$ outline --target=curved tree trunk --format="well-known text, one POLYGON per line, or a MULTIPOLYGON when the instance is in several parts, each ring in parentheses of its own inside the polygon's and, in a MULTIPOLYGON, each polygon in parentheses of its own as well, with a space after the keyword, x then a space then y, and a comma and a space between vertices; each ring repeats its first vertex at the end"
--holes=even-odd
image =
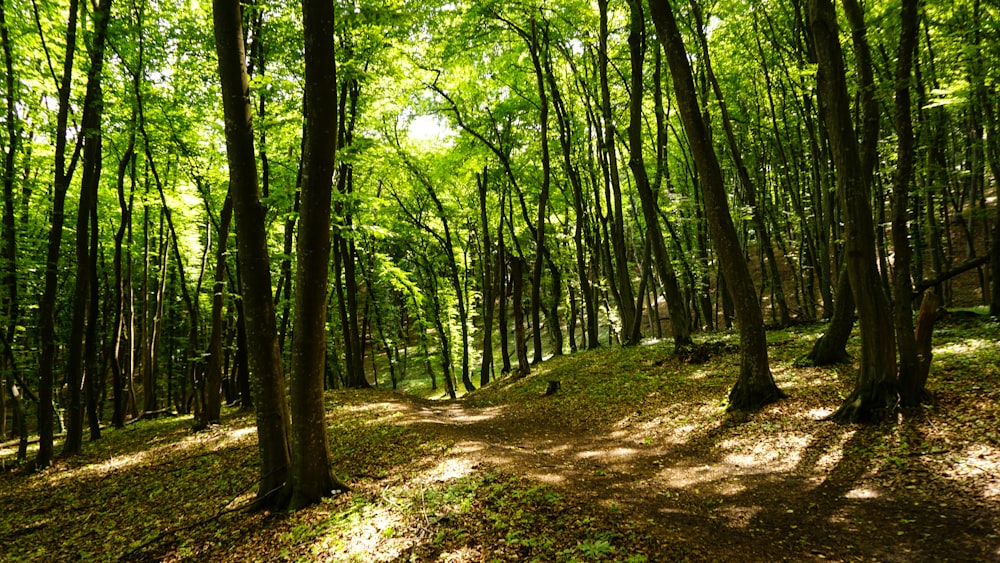
POLYGON ((826 331, 814 344, 810 352, 806 357, 813 366, 821 366, 847 362, 851 358, 845 349, 854 325, 854 298, 851 291, 850 280, 845 267, 838 276, 837 292, 833 305, 832 316, 826 331))
MULTIPOLYGON (((629 166, 633 173, 647 229, 647 242, 652 251, 658 277, 663 286, 670 317, 670 324, 676 350, 692 345, 689 317, 666 246, 658 215, 657 196, 650 184, 642 151, 642 121, 643 69, 645 53, 645 20, 640 0, 632 0, 630 4, 631 12, 629 43, 631 59, 631 76, 630 121, 628 129, 629 147, 629 166)), ((658 315, 654 307, 650 314, 658 315)))
POLYGON ((898 403, 894 330, 890 305, 884 291, 878 268, 869 187, 863 174, 863 163, 852 121, 835 10, 830 0, 809 0, 809 24, 814 38, 819 66, 819 92, 827 108, 824 116, 834 158, 840 202, 844 212, 847 237, 846 259, 848 274, 858 313, 862 344, 859 372, 855 389, 831 418, 840 422, 862 422, 878 420, 898 403))
POLYGON ((785 396, 775 384, 769 368, 765 329, 754 283, 744 257, 737 233, 729 211, 722 173, 707 127, 701 116, 687 55, 668 0, 649 0, 650 10, 670 68, 679 107, 698 173, 708 221, 735 309, 740 331, 741 360, 739 378, 729 396, 729 410, 754 410, 785 396))

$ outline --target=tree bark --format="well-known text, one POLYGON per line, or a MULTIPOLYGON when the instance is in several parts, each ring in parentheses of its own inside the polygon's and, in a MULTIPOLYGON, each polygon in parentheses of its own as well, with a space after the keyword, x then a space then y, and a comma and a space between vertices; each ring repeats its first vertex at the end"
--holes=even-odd
POLYGON ((895 342, 891 311, 877 266, 877 258, 869 186, 863 174, 863 163, 852 121, 835 10, 830 0, 809 0, 809 23, 815 43, 819 68, 819 92, 827 108, 824 116, 833 154, 840 202, 845 215, 847 271, 859 318, 862 343, 859 371, 855 389, 831 418, 839 422, 866 422, 879 420, 885 413, 895 407, 898 400, 896 373, 895 342))
POLYGON ((328 99, 336 90, 336 69, 334 61, 334 12, 332 3, 325 0, 302 0, 305 44, 305 78, 302 182, 295 283, 295 308, 290 385, 292 428, 291 480, 293 489, 290 507, 296 509, 316 503, 336 490, 347 490, 332 474, 325 419, 324 380, 326 353, 326 310, 330 247, 330 222, 336 143, 330 141, 337 138, 337 103, 328 99))
POLYGON ((240 6, 238 0, 213 0, 213 17, 223 99, 228 157, 239 253, 238 257, 248 349, 252 366, 252 386, 256 411, 259 453, 261 457, 258 488, 255 506, 260 509, 284 506, 289 498, 288 474, 290 458, 288 405, 285 398, 285 381, 276 334, 275 310, 271 292, 271 276, 265 226, 265 212, 261 202, 254 154, 249 89, 243 38, 240 6))
POLYGON ((228 255, 228 242, 233 210, 231 190, 227 190, 219 221, 215 255, 216 265, 213 281, 211 323, 207 353, 208 361, 205 383, 204 403, 201 424, 206 425, 220 422, 222 400, 221 391, 223 376, 223 359, 222 345, 224 324, 223 309, 226 297, 226 278, 228 255))
POLYGON ((609 265, 615 279, 617 292, 614 292, 621 317, 622 337, 627 345, 638 344, 627 337, 628 329, 633 326, 635 315, 635 300, 626 249, 623 207, 615 137, 616 130, 614 116, 612 112, 608 73, 609 62, 608 43, 609 34, 608 23, 608 0, 598 0, 600 16, 600 25, 598 55, 598 69, 600 85, 600 114, 602 127, 598 142, 601 156, 605 163, 604 171, 605 192, 611 218, 609 237, 611 246, 611 258, 609 265))
POLYGON ((65 215, 65 198, 74 170, 79 149, 79 143, 70 162, 66 162, 67 129, 77 28, 78 0, 70 0, 65 44, 66 48, 60 83, 58 87, 59 95, 55 141, 55 170, 53 186, 53 204, 51 214, 51 227, 48 235, 43 295, 39 305, 39 327, 41 348, 39 358, 39 408, 38 415, 39 449, 35 459, 35 467, 44 468, 51 464, 54 451, 54 405, 53 401, 54 371, 57 348, 55 325, 55 311, 58 287, 58 268, 65 215))
POLYGON ((701 116, 687 55, 668 0, 649 0, 650 10, 668 62, 681 115, 698 173, 710 230, 714 239, 729 293, 733 300, 740 331, 740 375, 729 396, 729 410, 754 410, 782 398, 784 394, 776 385, 769 369, 765 328, 756 290, 729 211, 722 173, 707 127, 701 116))
POLYGON ((917 43, 918 17, 918 0, 903 0, 900 16, 900 35, 895 74, 895 119, 898 142, 896 170, 893 185, 892 238, 895 258, 893 272, 893 313, 899 356, 898 373, 902 406, 917 406, 922 398, 926 376, 922 377, 923 369, 914 332, 911 271, 912 253, 909 237, 909 187, 913 174, 915 154, 911 110, 910 81, 913 53, 917 43))
MULTIPOLYGON (((645 53, 645 21, 641 0, 629 0, 631 12, 629 42, 631 65, 631 76, 630 121, 628 129, 629 147, 629 166, 633 173, 647 230, 647 241, 651 248, 658 276, 663 286, 670 317, 670 324, 676 351, 692 344, 689 317, 666 246, 658 215, 657 195, 652 189, 646 169, 642 149, 642 121, 643 69, 645 53)), ((656 308, 650 310, 650 315, 658 315, 656 308)))
POLYGON ((494 249, 489 226, 487 202, 487 195, 489 183, 488 168, 484 166, 482 173, 477 175, 477 182, 480 212, 480 223, 482 242, 481 264, 482 272, 481 280, 483 299, 482 355, 480 371, 480 387, 487 385, 490 380, 494 362, 493 345, 493 324, 496 298, 495 293, 497 274, 493 259, 494 249))

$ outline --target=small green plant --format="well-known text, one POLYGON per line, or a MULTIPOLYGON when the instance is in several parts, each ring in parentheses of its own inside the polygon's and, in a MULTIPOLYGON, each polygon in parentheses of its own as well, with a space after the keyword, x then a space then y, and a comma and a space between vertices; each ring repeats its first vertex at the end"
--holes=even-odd
POLYGON ((583 542, 578 544, 577 547, 583 554, 592 559, 600 558, 600 556, 609 554, 614 552, 615 548, 606 540, 598 540, 591 542, 583 542))

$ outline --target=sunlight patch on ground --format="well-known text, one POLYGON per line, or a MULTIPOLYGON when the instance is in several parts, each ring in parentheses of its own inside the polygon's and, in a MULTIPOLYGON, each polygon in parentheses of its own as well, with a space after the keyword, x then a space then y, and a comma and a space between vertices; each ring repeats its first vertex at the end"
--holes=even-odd
POLYGON ((544 473, 529 472, 525 475, 534 480, 550 485, 560 485, 566 482, 566 478, 562 475, 550 472, 544 473))
POLYGON ((475 411, 470 411, 465 409, 459 408, 450 409, 447 413, 449 422, 464 424, 470 424, 494 419, 505 410, 501 407, 493 407, 489 408, 478 409, 475 411))
MULTIPOLYGON (((349 525, 341 525, 315 539, 308 548, 310 561, 355 561, 370 560, 371 555, 378 553, 381 560, 391 560, 402 553, 410 544, 410 540, 394 539, 396 532, 407 525, 403 516, 396 513, 391 506, 379 505, 369 505, 349 515, 349 525)), ((325 515, 332 521, 336 521, 337 513, 325 515)))
POLYGON ((116 456, 103 462, 89 464, 73 470, 62 471, 49 477, 46 481, 52 486, 64 485, 64 482, 93 477, 103 476, 113 471, 124 470, 143 463, 153 455, 154 450, 125 455, 116 456))
POLYGON ((599 458, 597 459, 614 458, 623 458, 632 457, 638 453, 638 451, 632 448, 624 448, 620 447, 618 448, 599 450, 591 450, 578 453, 576 456, 584 459, 599 458))
MULTIPOLYGON (((479 464, 473 460, 465 457, 451 457, 441 461, 435 466, 414 479, 414 484, 426 484, 456 480, 475 473, 479 464)), ((459 456, 467 456, 469 452, 475 450, 471 450, 464 452, 459 452, 459 456)))
POLYGON ((730 451, 723 458, 726 462, 738 467, 751 468, 760 466, 769 472, 790 471, 798 464, 804 451, 812 441, 812 434, 795 434, 788 431, 776 436, 767 436, 763 438, 756 436, 733 438, 721 441, 718 447, 724 451, 730 451))
POLYGON ((866 487, 857 487, 847 492, 844 496, 851 499, 871 499, 878 498, 882 495, 879 491, 866 487))
POLYGON ((221 426, 213 426, 206 430, 186 436, 178 441, 158 446, 132 454, 120 455, 101 461, 96 461, 75 469, 63 471, 49 478, 49 483, 58 484, 70 480, 104 476, 111 472, 124 471, 151 461, 164 460, 189 455, 199 456, 198 450, 202 450, 201 455, 207 456, 238 444, 245 444, 256 439, 256 428, 251 426, 232 429, 221 426))
POLYGON ((995 499, 1000 498, 1000 450, 984 444, 974 444, 956 456, 947 472, 948 476, 957 481, 971 481, 973 486, 981 489, 984 497, 988 499, 995 499))
POLYGON ((847 443, 855 434, 858 430, 847 430, 841 432, 835 443, 831 443, 826 447, 824 452, 816 459, 813 469, 826 473, 834 468, 844 457, 844 448, 847 443))
POLYGON ((823 420, 830 416, 835 411, 831 408, 815 408, 810 410, 805 413, 806 418, 817 421, 823 420))
POLYGON ((975 353, 979 350, 986 347, 995 347, 1000 346, 1000 342, 983 339, 968 338, 961 341, 948 344, 936 347, 934 351, 935 356, 969 355, 975 353))
POLYGON ((701 380, 711 378, 717 375, 714 371, 707 369, 698 369, 693 371, 688 375, 688 379, 695 380, 701 380))
MULTIPOLYGON (((676 465, 666 466, 657 474, 658 478, 663 480, 668 487, 678 489, 690 489, 697 493, 699 492, 696 487, 704 487, 709 486, 714 487, 716 492, 729 479, 735 475, 746 475, 755 473, 744 468, 726 463, 695 466, 687 465, 676 465)), ((653 463, 659 465, 658 461, 653 463)))
POLYGON ((438 557, 438 561, 449 563, 457 563, 471 561, 479 561, 483 559, 483 557, 479 550, 469 547, 464 547, 457 550, 441 553, 438 557))
POLYGON ((253 426, 247 426, 249 427, 240 428, 229 431, 228 434, 231 439, 238 441, 246 437, 251 435, 255 435, 257 429, 253 426))
POLYGON ((357 413, 377 411, 399 411, 404 410, 401 405, 389 402, 373 402, 373 403, 350 405, 338 405, 338 408, 346 412, 357 413))

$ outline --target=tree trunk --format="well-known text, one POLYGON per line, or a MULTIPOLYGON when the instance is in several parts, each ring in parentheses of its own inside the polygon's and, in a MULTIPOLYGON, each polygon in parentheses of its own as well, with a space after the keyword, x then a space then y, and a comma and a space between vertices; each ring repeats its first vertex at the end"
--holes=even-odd
POLYGON ((748 267, 729 211, 722 173, 706 125, 701 116, 687 55, 668 0, 649 0, 650 10, 670 68, 679 107, 698 173, 707 217, 739 323, 741 355, 739 378, 729 396, 729 410, 754 410, 781 398, 785 395, 775 384, 769 368, 765 328, 755 287, 748 267))
POLYGON ((840 203, 844 212, 847 237, 846 257, 848 274, 858 313, 862 342, 860 368, 855 389, 831 418, 840 422, 862 422, 878 420, 898 402, 897 390, 894 330, 889 302, 882 289, 882 282, 877 266, 875 235, 868 183, 863 175, 863 164, 852 121, 835 10, 830 0, 809 0, 809 23, 814 39, 819 67, 819 93, 827 109, 824 114, 835 165, 840 203))
MULTIPOLYGON (((640 0, 630 0, 631 16, 630 32, 628 40, 631 58, 631 78, 630 121, 628 130, 629 146, 629 165, 633 173, 647 229, 647 240, 652 251, 658 277, 663 285, 670 317, 670 323, 676 351, 692 344, 689 316, 683 300, 659 222, 657 196, 652 190, 645 166, 642 150, 642 118, 643 68, 645 53, 645 20, 640 0)), ((655 309, 651 309, 651 314, 658 314, 655 309)))
POLYGON ((48 236, 43 294, 39 306, 39 327, 41 348, 39 359, 39 409, 38 414, 39 448, 35 461, 36 468, 44 468, 51 464, 54 451, 54 405, 53 401, 54 373, 57 345, 55 326, 55 311, 58 288, 58 266, 61 248, 62 232, 65 220, 65 198, 76 163, 75 157, 66 165, 67 128, 77 27, 78 0, 70 0, 65 45, 65 56, 59 88, 59 100, 55 138, 55 172, 53 186, 53 204, 51 214, 51 226, 48 236))
POLYGON ((257 422, 258 444, 261 459, 258 488, 255 506, 260 509, 284 506, 289 498, 288 473, 290 460, 289 415, 285 394, 285 380, 277 341, 274 304, 271 292, 271 277, 265 225, 265 215, 260 196, 253 145, 253 139, 240 5, 237 0, 213 0, 213 15, 220 79, 222 87, 228 157, 239 253, 238 257, 243 297, 248 349, 253 367, 252 383, 257 422))
POLYGON ((494 249, 490 233, 487 209, 488 175, 488 169, 485 165, 482 173, 477 175, 477 182, 480 212, 480 227, 482 231, 482 256, 481 263, 482 273, 481 280, 483 299, 482 355, 480 371, 480 387, 487 385, 490 380, 493 367, 493 340, 492 336, 495 305, 495 291, 497 275, 493 259, 494 249))
POLYGON ((233 204, 231 190, 227 190, 227 194, 222 208, 218 229, 215 257, 216 265, 213 281, 211 321, 210 333, 207 353, 208 357, 207 372, 205 378, 205 390, 201 424, 206 425, 220 422, 222 398, 221 393, 224 367, 222 345, 224 326, 223 308, 226 297, 226 280, 229 232, 231 227, 233 204))
POLYGON ((292 416, 292 441, 291 478, 293 491, 290 507, 296 509, 316 503, 336 490, 347 490, 332 474, 325 419, 324 380, 326 353, 326 310, 330 247, 330 219, 336 144, 330 141, 337 136, 337 104, 327 98, 336 91, 336 69, 332 54, 334 50, 334 4, 324 0, 303 0, 303 19, 305 42, 305 77, 303 151, 301 202, 296 255, 294 338, 292 345, 292 371, 290 379, 290 404, 292 416))
POLYGON ((920 376, 923 371, 914 332, 911 271, 912 251, 909 238, 910 183, 913 176, 914 158, 914 140, 911 111, 910 82, 913 52, 917 44, 918 16, 918 0, 903 0, 900 18, 900 35, 895 76, 895 119, 898 144, 896 171, 893 183, 892 239, 895 257, 893 271, 893 313, 899 356, 898 373, 902 406, 917 406, 924 393, 923 383, 927 378, 920 376))
POLYGON ((600 26, 598 56, 598 68, 600 84, 600 105, 602 128, 599 143, 601 158, 605 161, 604 172, 605 191, 611 218, 609 237, 611 246, 611 255, 610 266, 614 274, 617 302, 621 317, 621 323, 625 344, 637 344, 624 336, 629 327, 633 326, 635 315, 635 301, 626 249, 624 219, 615 137, 614 116, 612 112, 608 73, 609 62, 608 45, 608 0, 598 0, 600 16, 600 26))
POLYGON ((525 332, 523 300, 523 281, 524 259, 518 256, 512 256, 511 261, 512 295, 515 333, 515 345, 518 362, 517 377, 523 377, 530 373, 527 350, 527 341, 525 332))
MULTIPOLYGON (((0 240, 0 260, 2 264, 0 271, 0 318, 6 325, 3 336, 8 345, 15 337, 20 314, 17 277, 17 237, 14 207, 15 161, 21 134, 16 108, 17 103, 12 48, 6 17, 6 2, 0 2, 0 41, 2 45, 5 73, 5 88, 6 110, 5 115, 7 139, 2 172, 3 210, 0 240)), ((23 408, 20 402, 20 394, 15 384, 10 380, 6 386, 0 385, 10 390, 15 417, 15 425, 18 424, 18 412, 23 418, 23 408)), ((0 441, 7 436, 6 417, 7 407, 4 390, 0 387, 0 441)), ((16 367, 12 365, 8 368, 13 371, 16 367)))
POLYGON ((837 291, 831 318, 826 331, 814 344, 807 358, 813 366, 822 366, 848 362, 850 357, 846 350, 846 346, 853 328, 855 307, 847 269, 843 268, 838 277, 837 291))
MULTIPOLYGON (((598 320, 596 300, 590 279, 586 240, 589 236, 589 222, 579 167, 573 163, 572 156, 573 145, 572 132, 572 123, 558 87, 551 63, 550 51, 546 47, 545 70, 556 118, 564 170, 573 193, 574 232, 573 233, 577 274, 584 305, 584 339, 588 346, 596 346, 598 342, 598 320)), ((577 351, 574 336, 576 317, 571 315, 570 329, 571 351, 577 351)), ((544 37, 548 45, 548 33, 544 37)), ((572 310, 576 312, 575 304, 572 310)))

